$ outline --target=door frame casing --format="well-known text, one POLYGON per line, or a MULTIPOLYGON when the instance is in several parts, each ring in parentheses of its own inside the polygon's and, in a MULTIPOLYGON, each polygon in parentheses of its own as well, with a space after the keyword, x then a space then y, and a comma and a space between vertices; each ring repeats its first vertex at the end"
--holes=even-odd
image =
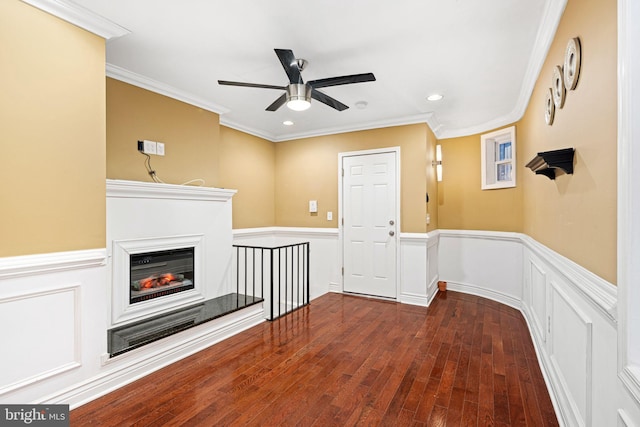
MULTIPOLYGON (((342 171, 344 158, 374 154, 395 153, 396 178, 396 191, 395 210, 397 231, 394 237, 395 241, 396 283, 396 296, 393 300, 399 301, 401 288, 400 279, 400 263, 400 247, 401 221, 400 213, 401 199, 401 173, 400 150, 399 146, 346 152, 338 153, 338 252, 339 266, 343 272, 344 266, 344 246, 343 203, 343 183, 344 179, 342 171)), ((344 293, 344 275, 339 271, 339 292, 344 293)), ((383 299, 391 300, 390 298, 379 297, 383 299)))

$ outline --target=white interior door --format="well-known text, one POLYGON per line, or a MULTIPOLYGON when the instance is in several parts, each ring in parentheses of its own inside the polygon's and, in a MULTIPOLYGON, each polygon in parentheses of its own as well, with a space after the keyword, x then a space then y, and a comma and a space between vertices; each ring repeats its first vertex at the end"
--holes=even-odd
POLYGON ((383 153, 366 154, 343 157, 343 233, 344 291, 391 298, 396 298, 397 290, 396 278, 397 212, 396 151, 383 153))

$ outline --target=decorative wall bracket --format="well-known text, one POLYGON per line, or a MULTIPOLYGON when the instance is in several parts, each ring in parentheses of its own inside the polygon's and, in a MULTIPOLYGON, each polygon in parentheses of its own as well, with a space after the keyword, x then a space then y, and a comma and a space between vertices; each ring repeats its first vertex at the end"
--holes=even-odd
POLYGON ((537 153, 537 156, 527 163, 526 166, 536 173, 546 176, 553 181, 556 177, 557 168, 563 171, 567 174, 573 174, 574 148, 569 148, 565 149, 555 150, 537 153))

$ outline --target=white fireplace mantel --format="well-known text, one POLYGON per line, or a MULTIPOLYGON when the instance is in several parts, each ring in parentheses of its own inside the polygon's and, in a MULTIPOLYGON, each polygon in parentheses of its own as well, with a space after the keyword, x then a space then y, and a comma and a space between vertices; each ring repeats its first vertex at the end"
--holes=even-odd
POLYGON ((229 273, 232 257, 232 198, 237 190, 120 180, 107 180, 107 242, 110 291, 110 326, 115 327, 177 309, 196 302, 218 297, 232 291, 229 273), (188 291, 162 296, 158 298, 133 304, 129 303, 129 256, 133 254, 180 248, 194 247, 195 288, 188 291))
POLYGON ((234 196, 237 190, 183 185, 144 182, 124 180, 107 180, 107 197, 136 198, 168 199, 181 200, 192 200, 213 201, 226 202, 234 196))

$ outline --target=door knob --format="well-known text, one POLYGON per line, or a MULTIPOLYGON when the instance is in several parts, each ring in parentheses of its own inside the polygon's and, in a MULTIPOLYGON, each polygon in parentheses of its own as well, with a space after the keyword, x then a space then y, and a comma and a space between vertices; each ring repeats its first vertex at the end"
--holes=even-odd
POLYGON ((390 223, 388 224, 393 226, 395 224, 393 220, 391 220, 388 222, 390 223))
POLYGON ((389 234, 390 236, 394 236, 395 234, 396 233, 392 230, 388 232, 390 233, 389 234))

